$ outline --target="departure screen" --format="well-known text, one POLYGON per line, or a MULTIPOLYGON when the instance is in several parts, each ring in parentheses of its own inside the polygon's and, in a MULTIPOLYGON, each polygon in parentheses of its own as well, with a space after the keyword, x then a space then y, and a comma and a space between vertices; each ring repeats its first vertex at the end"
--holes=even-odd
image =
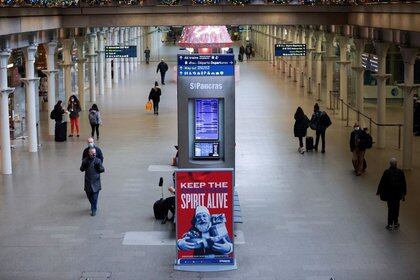
POLYGON ((219 142, 195 142, 194 145, 194 157, 197 158, 213 158, 217 159, 220 157, 219 154, 219 142))
POLYGON ((306 44, 275 44, 275 56, 306 56, 306 44))
POLYGON ((219 140, 219 104, 218 99, 195 99, 195 140, 219 140))

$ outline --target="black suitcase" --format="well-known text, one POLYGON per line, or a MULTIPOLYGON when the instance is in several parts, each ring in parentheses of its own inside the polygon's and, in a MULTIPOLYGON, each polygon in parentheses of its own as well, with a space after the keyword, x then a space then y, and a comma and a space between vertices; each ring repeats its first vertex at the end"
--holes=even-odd
POLYGON ((314 142, 313 137, 306 137, 306 141, 305 145, 306 147, 306 151, 312 151, 314 148, 314 142))
POLYGON ((55 141, 59 142, 63 142, 67 140, 67 122, 63 122, 59 124, 56 124, 55 129, 55 141))
POLYGON ((159 220, 163 220, 167 216, 168 210, 164 199, 161 198, 154 203, 153 208, 155 219, 159 220))

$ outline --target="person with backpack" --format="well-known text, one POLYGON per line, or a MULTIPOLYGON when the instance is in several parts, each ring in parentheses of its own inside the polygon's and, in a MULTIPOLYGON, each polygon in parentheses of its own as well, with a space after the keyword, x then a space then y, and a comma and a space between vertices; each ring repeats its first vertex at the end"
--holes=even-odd
POLYGON ((309 122, 310 122, 308 118, 304 113, 303 109, 300 107, 298 107, 294 116, 295 121, 294 128, 294 136, 298 138, 299 140, 299 146, 298 151, 299 153, 304 154, 305 151, 303 143, 303 139, 306 135, 307 133, 307 129, 309 126, 309 122))
POLYGON ((157 81, 155 81, 155 85, 154 86, 151 90, 148 97, 149 102, 151 99, 153 102, 154 114, 157 115, 158 115, 159 105, 161 93, 161 90, 159 86, 157 81))
POLYGON ((364 157, 366 149, 366 143, 367 139, 366 132, 360 128, 359 124, 357 121, 354 125, 354 129, 351 133, 350 138, 350 150, 353 154, 352 161, 356 174, 356 176, 360 176, 365 170, 365 161, 364 157))
POLYGON ((405 199, 407 192, 406 182, 404 173, 401 169, 397 168, 397 161, 395 158, 391 158, 390 163, 389 161, 390 167, 386 170, 385 170, 381 178, 376 195, 379 195, 381 200, 387 202, 388 210, 388 222, 386 228, 389 230, 398 229, 400 225, 398 221, 399 216, 400 200, 405 201, 405 199))
POLYGON ((51 110, 50 117, 51 119, 55 120, 55 141, 58 142, 62 142, 66 141, 67 135, 67 122, 63 120, 63 116, 66 112, 64 108, 62 106, 62 102, 63 101, 59 100, 52 111, 51 110))
POLYGON ((156 72, 157 74, 160 70, 161 78, 161 84, 164 85, 165 85, 165 78, 166 72, 167 72, 169 68, 166 62, 165 63, 163 59, 162 59, 160 63, 158 64, 156 72))
POLYGON ((314 108, 314 112, 311 118, 310 125, 311 129, 315 130, 316 134, 315 147, 314 146, 315 151, 318 151, 319 139, 320 137, 322 142, 322 146, 321 153, 325 153, 325 137, 326 129, 332 124, 330 119, 328 115, 325 111, 320 111, 320 107, 319 107, 318 103, 315 103, 314 108))
POLYGON ((81 108, 80 103, 78 99, 75 95, 72 95, 69 100, 67 109, 70 115, 71 129, 71 133, 68 137, 72 137, 74 132, 78 133, 77 134, 77 137, 79 137, 80 130, 79 115, 81 108))
POLYGON ((97 140, 99 140, 99 126, 102 124, 100 112, 97 105, 95 104, 93 104, 91 108, 89 110, 89 120, 91 127, 91 135, 92 139, 94 136, 95 130, 96 132, 97 140))

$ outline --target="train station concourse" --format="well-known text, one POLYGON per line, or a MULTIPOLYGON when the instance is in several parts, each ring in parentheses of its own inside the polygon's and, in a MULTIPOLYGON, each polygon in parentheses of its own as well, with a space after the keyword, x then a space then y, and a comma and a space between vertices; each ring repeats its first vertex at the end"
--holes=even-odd
POLYGON ((417 1, 299 0, 123 0, 41 0, 0 0, 0 280, 89 280, 161 279, 392 280, 420 280, 420 5, 417 1))

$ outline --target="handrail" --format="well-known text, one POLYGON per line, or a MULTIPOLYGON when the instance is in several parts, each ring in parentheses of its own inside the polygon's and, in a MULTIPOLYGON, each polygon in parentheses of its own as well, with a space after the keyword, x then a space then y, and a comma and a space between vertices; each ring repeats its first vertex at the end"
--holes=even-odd
POLYGON ((372 132, 372 124, 377 126, 386 127, 398 127, 398 149, 401 149, 401 127, 405 125, 398 123, 379 123, 374 120, 369 116, 361 112, 356 108, 347 103, 341 98, 339 96, 339 91, 329 91, 330 99, 330 107, 327 109, 333 110, 333 115, 335 115, 335 111, 336 109, 341 111, 341 117, 342 121, 344 118, 344 105, 347 109, 346 114, 346 127, 349 127, 349 108, 357 114, 357 121, 360 122, 360 116, 364 117, 369 120, 369 131, 372 132), (340 102, 341 104, 341 110, 340 109, 340 102))

